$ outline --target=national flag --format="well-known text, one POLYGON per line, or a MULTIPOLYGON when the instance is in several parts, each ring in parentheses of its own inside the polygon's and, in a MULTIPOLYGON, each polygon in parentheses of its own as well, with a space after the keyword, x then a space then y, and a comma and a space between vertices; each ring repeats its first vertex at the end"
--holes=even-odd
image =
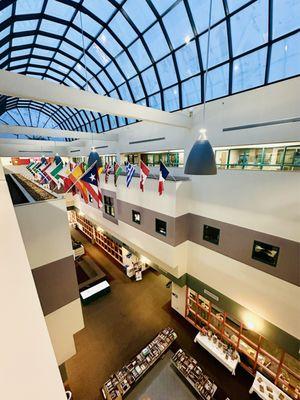
POLYGON ((133 165, 129 163, 127 163, 126 166, 126 184, 127 188, 128 188, 134 175, 135 169, 133 165))
POLYGON ((166 179, 169 174, 169 170, 165 167, 164 163, 160 161, 160 165, 159 182, 158 189, 159 195, 163 195, 162 194, 164 190, 164 183, 166 179))
POLYGON ((32 162, 27 168, 29 172, 33 175, 35 175, 35 172, 33 170, 34 166, 38 164, 37 162, 32 162))
POLYGON ((100 184, 100 178, 103 171, 103 167, 101 165, 98 169, 98 190, 99 200, 98 207, 101 208, 103 204, 103 200, 100 184))
POLYGON ((140 163, 140 188, 143 192, 144 190, 144 188, 145 182, 150 173, 150 170, 148 166, 142 161, 140 163))
POLYGON ((69 176, 71 173, 71 163, 67 163, 61 170, 58 174, 61 179, 63 180, 64 184, 64 188, 67 193, 68 190, 72 185, 73 184, 69 176))
POLYGON ((51 179, 52 178, 48 175, 47 170, 51 165, 51 162, 47 162, 49 163, 45 166, 43 164, 43 169, 42 167, 41 171, 43 174, 45 178, 41 183, 44 184, 44 183, 48 183, 51 179))
POLYGON ((63 182, 59 175, 59 173, 63 168, 63 163, 61 162, 60 164, 56 165, 56 167, 50 171, 51 179, 53 179, 55 183, 56 182, 58 189, 60 189, 62 182, 63 182))
POLYGON ((32 162, 29 163, 26 167, 29 171, 30 169, 30 168, 36 163, 32 161, 32 162))
POLYGON ((41 162, 37 162, 31 169, 31 171, 35 173, 35 174, 38 173, 39 169, 39 168, 42 164, 41 162))
POLYGON ((39 170, 38 173, 40 177, 40 182, 38 183, 42 184, 45 184, 49 182, 49 178, 41 171, 43 170, 39 170))
POLYGON ((56 165, 55 161, 53 161, 49 167, 47 169, 47 173, 46 173, 48 178, 53 181, 58 188, 58 190, 61 186, 61 182, 59 177, 57 174, 60 170, 61 168, 62 170, 62 164, 56 165), (57 178, 56 176, 57 175, 57 178))
POLYGON ((123 171, 122 167, 116 162, 114 165, 114 183, 116 187, 117 185, 117 180, 119 176, 123 171))
POLYGON ((99 207, 98 181, 98 172, 97 167, 95 162, 94 166, 91 167, 88 172, 84 174, 84 175, 81 179, 82 184, 84 185, 87 190, 97 203, 99 207))
POLYGON ((108 162, 105 167, 105 171, 104 169, 105 175, 105 182, 107 185, 109 177, 111 170, 111 166, 108 162))
POLYGON ((87 190, 84 185, 80 182, 80 178, 83 174, 82 164, 79 164, 74 168, 69 176, 69 179, 71 179, 73 185, 75 185, 75 186, 81 194, 84 199, 85 202, 88 203, 88 199, 87 190))

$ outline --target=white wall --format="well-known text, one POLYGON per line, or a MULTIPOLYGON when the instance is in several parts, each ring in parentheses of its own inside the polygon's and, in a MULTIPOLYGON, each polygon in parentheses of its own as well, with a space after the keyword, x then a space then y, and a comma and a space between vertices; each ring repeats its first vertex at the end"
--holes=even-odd
POLYGON ((7 186, 3 176, 2 168, 0 164, 0 245, 1 259, 0 266, 2 286, 0 292, 1 316, 1 328, 0 332, 1 350, 0 375, 1 398, 13 400, 25 399, 36 400, 65 400, 65 393, 43 315, 34 283, 25 249, 7 186))
POLYGON ((191 188, 190 212, 210 218, 233 224, 296 241, 300 241, 300 175, 296 172, 255 171, 233 170, 219 170, 217 175, 209 176, 193 177, 191 188))
POLYGON ((299 322, 300 308, 300 302, 295 299, 299 299, 299 287, 248 266, 235 260, 196 244, 189 242, 189 259, 187 272, 213 288, 270 322, 296 337, 300 339, 300 326, 299 322))
POLYGON ((69 256, 73 255, 65 201, 64 199, 56 199, 47 201, 21 205, 15 207, 15 210, 25 246, 30 264, 32 269, 69 256))
POLYGON ((84 328, 84 324, 83 319, 80 299, 76 299, 70 303, 51 313, 46 316, 45 319, 56 357, 58 365, 60 365, 71 357, 76 354, 76 350, 73 335, 80 330, 84 328))

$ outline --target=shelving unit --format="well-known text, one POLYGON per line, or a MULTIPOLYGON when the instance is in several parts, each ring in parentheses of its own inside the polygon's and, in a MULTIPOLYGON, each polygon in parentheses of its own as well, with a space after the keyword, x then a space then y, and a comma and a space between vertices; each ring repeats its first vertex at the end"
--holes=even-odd
POLYGON ((76 214, 77 224, 78 228, 87 236, 91 239, 94 239, 94 227, 92 223, 86 218, 78 213, 76 214))
POLYGON ((257 371, 261 371, 277 386, 286 392, 293 399, 300 400, 300 378, 299 374, 300 366, 299 360, 297 360, 285 352, 274 343, 269 342, 265 337, 250 329, 233 316, 229 315, 213 303, 191 289, 187 288, 186 297, 186 319, 196 327, 200 331, 208 333, 209 331, 230 348, 239 352, 241 360, 241 366, 254 376, 257 371))
POLYGON ((122 246, 104 234, 104 233, 97 231, 95 233, 95 243, 101 247, 104 250, 112 257, 118 262, 122 265, 123 265, 122 246))
POLYGON ((189 383, 193 388, 199 395, 202 400, 212 400, 217 388, 216 384, 204 373, 194 358, 188 355, 181 349, 179 349, 172 358, 172 364, 176 369, 189 383))
POLYGON ((162 356, 176 339, 177 335, 172 328, 165 328, 138 354, 127 364, 117 372, 110 376, 109 380, 105 382, 104 386, 100 389, 105 399, 110 400, 122 400, 123 398, 130 390, 162 356))
POLYGON ((91 221, 90 221, 79 213, 76 213, 76 220, 78 228, 87 236, 112 257, 122 265, 123 265, 122 260, 123 256, 122 255, 122 246, 118 243, 106 235, 102 232, 98 231, 94 226, 91 221))

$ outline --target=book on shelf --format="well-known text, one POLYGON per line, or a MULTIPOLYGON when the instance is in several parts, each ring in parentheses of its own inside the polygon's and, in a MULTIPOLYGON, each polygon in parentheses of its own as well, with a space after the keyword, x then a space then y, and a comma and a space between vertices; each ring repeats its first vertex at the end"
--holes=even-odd
POLYGON ((105 395, 108 400, 119 400, 131 389, 136 382, 140 380, 149 368, 155 363, 177 338, 177 335, 172 328, 165 328, 138 354, 127 364, 114 374, 110 376, 109 380, 105 382, 104 386, 101 390, 105 395))
POLYGON ((172 358, 172 363, 175 367, 180 373, 190 384, 199 395, 200 395, 201 399, 208 400, 212 400, 215 393, 217 389, 217 387, 213 380, 207 375, 203 371, 196 360, 192 357, 187 354, 181 349, 179 349, 172 358))

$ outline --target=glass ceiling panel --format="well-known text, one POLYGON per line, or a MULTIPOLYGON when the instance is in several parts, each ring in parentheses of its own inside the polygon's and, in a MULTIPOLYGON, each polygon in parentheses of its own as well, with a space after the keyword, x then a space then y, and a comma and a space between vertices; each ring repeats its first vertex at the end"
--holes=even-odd
POLYGON ((190 38, 193 37, 193 34, 190 22, 183 2, 181 2, 163 17, 163 22, 165 26, 173 48, 177 48, 190 38))
MULTIPOLYGON (((86 88, 97 93, 166 110, 173 111, 203 102, 201 91, 206 59, 209 11, 210 0, 69 0, 15 0, 15 8, 10 1, 0 3, 0 58, 0 67, 40 79, 46 79, 73 87, 86 88)), ((212 21, 207 97, 210 100, 294 76, 300 75, 300 0, 212 0, 212 21)), ((15 108, 21 111, 13 114, 21 124, 30 120, 38 126, 40 117, 49 126, 65 129, 102 131, 135 122, 131 119, 81 112, 68 108, 9 98, 5 104, 8 113, 15 108)), ((4 117, 13 124, 13 117, 6 112, 4 117)))
POLYGON ((142 32, 152 23, 156 20, 156 18, 154 14, 150 8, 145 0, 127 0, 127 1, 123 7, 126 12, 130 18, 135 24, 141 33, 142 32))
POLYGON ((27 14, 40 13, 42 9, 43 3, 44 5, 44 0, 17 0, 16 3, 16 8, 15 13, 16 15, 27 14))
POLYGON ((268 0, 258 0, 250 5, 238 13, 232 16, 231 21, 232 34, 233 56, 238 55, 247 51, 255 48, 267 42, 268 38, 268 0))

